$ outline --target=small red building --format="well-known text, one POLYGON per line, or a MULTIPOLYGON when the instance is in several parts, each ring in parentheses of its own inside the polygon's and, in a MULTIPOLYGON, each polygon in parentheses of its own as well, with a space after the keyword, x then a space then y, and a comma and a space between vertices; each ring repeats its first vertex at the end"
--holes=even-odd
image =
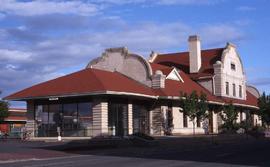
POLYGON ((15 137, 19 135, 21 131, 21 128, 25 126, 27 120, 26 115, 27 110, 23 108, 10 108, 9 111, 9 115, 6 119, 5 117, 4 123, 0 124, 0 129, 1 133, 5 133, 9 134, 9 136, 15 137))

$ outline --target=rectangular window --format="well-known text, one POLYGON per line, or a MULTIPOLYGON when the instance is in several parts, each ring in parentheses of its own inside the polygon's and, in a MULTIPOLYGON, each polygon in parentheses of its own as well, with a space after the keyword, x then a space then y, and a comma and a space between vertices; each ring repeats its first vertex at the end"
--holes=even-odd
POLYGON ((234 87, 236 87, 234 83, 233 86, 233 96, 236 96, 236 88, 234 87))
POLYGON ((59 126, 61 131, 61 135, 66 137, 85 136, 92 136, 92 102, 83 102, 81 103, 63 103, 43 105, 36 105, 35 113, 35 117, 37 124, 37 133, 34 135, 41 137, 55 137, 58 135, 57 131, 59 126))
POLYGON ((200 118, 197 118, 196 121, 197 123, 197 127, 201 127, 201 122, 200 118))
POLYGON ((242 98, 242 87, 243 86, 239 85, 239 97, 242 98))
POLYGON ((226 95, 229 95, 229 82, 226 82, 226 95))
POLYGON ((188 127, 188 119, 186 114, 183 114, 183 125, 184 127, 188 127))
POLYGON ((231 63, 231 70, 235 71, 236 69, 236 67, 234 63, 231 63))

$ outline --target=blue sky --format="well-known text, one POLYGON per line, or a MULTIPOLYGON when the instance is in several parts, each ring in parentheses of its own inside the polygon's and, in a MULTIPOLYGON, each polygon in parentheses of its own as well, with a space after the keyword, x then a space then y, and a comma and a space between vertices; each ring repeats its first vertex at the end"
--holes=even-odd
MULTIPOLYGON (((203 49, 209 48, 224 47, 228 41, 236 44, 244 65, 248 83, 254 85, 261 91, 270 92, 270 69, 269 65, 270 59, 269 53, 270 25, 270 1, 266 0, 90 0, 86 1, 41 0, 37 1, 25 0, 18 1, 14 0, 0 0, 0 83, 1 97, 43 81, 67 74, 84 68, 91 59, 100 55, 105 48, 112 47, 126 46, 133 52, 138 53, 147 58, 152 50, 161 53, 187 51, 187 39, 189 35, 196 34, 200 35, 203 49)), ((24 103, 12 103, 16 105, 24 105, 24 103)))

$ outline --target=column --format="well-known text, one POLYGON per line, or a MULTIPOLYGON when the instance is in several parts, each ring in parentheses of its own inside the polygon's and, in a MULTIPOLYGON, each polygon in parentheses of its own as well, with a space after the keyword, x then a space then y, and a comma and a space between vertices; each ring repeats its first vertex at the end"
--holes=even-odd
POLYGON ((180 112, 180 107, 172 107, 173 117, 173 123, 174 127, 172 133, 181 133, 181 131, 183 128, 183 114, 184 113, 180 112))
POLYGON ((93 110, 92 108, 93 114, 93 136, 97 136, 108 135, 108 102, 103 100, 94 100, 93 105, 93 110))
POLYGON ((128 134, 131 135, 133 134, 133 107, 132 103, 129 103, 128 106, 128 134))
POLYGON ((218 133, 218 113, 215 113, 213 110, 212 112, 212 116, 213 122, 212 120, 213 126, 212 124, 213 128, 213 133, 218 133))
POLYGON ((30 134, 30 138, 36 137, 35 136, 35 129, 37 128, 35 124, 35 120, 34 116, 35 110, 34 101, 27 101, 27 111, 26 115, 27 117, 27 121, 25 125, 26 131, 30 134))
POLYGON ((162 116, 163 113, 161 112, 161 108, 160 106, 158 107, 158 106, 156 107, 150 111, 151 120, 150 118, 151 124, 151 135, 162 135, 163 130, 162 127, 162 123, 163 117, 162 119, 163 114, 162 116))

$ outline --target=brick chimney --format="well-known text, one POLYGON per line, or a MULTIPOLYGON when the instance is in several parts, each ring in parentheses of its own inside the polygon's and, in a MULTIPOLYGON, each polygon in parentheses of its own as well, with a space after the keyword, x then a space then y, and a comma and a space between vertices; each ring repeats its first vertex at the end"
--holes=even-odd
POLYGON ((199 71, 201 67, 201 43, 199 37, 200 36, 194 35, 193 36, 189 36, 188 43, 189 41, 189 55, 190 69, 190 73, 195 73, 199 72, 199 71))

